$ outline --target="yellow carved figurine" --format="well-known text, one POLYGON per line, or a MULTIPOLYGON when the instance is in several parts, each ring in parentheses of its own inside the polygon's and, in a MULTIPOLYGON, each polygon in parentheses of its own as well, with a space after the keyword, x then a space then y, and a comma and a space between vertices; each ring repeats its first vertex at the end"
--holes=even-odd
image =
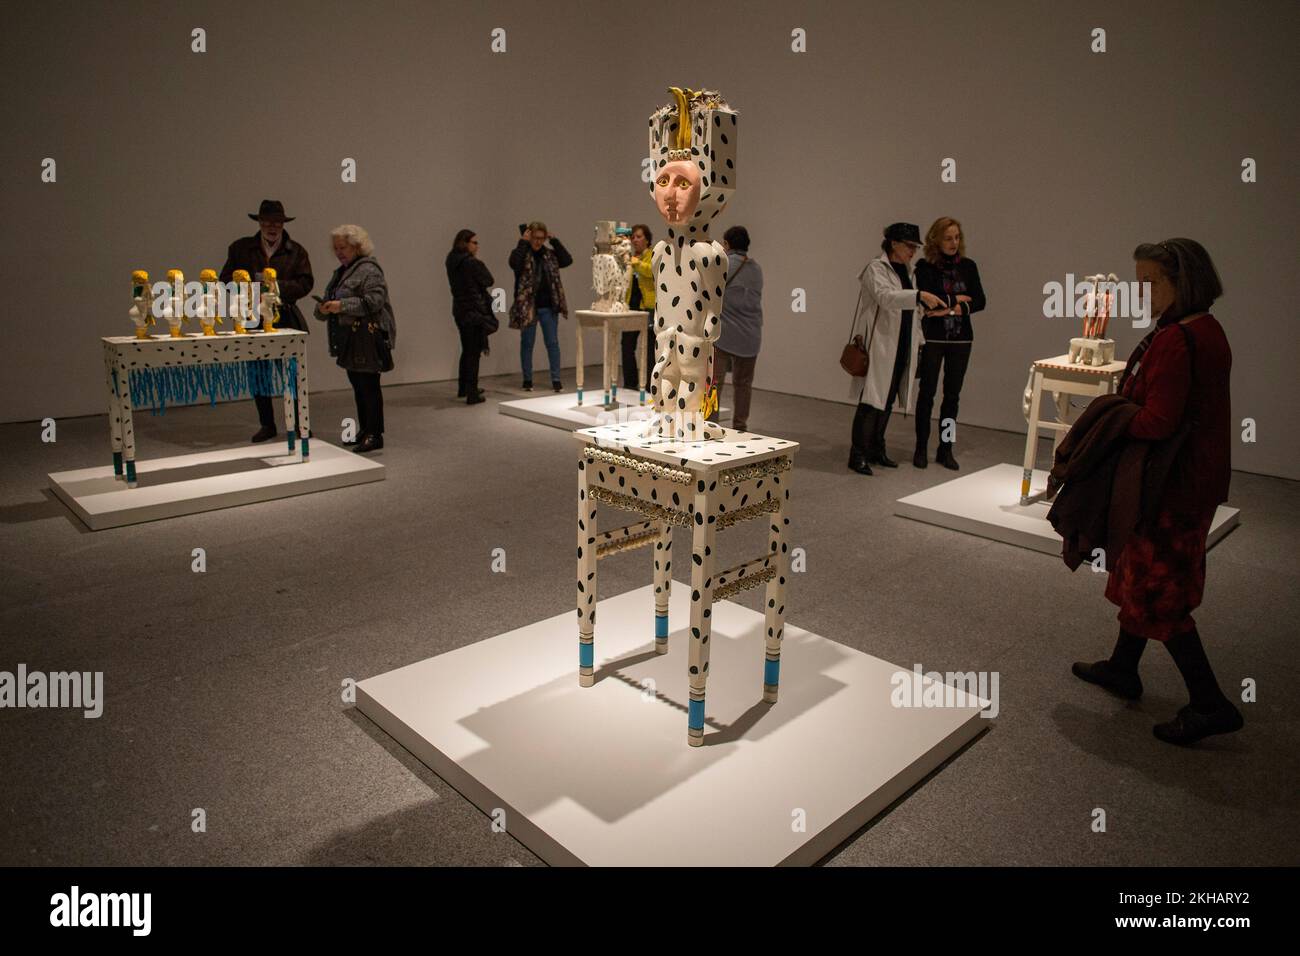
POLYGON ((215 287, 218 277, 214 269, 203 269, 198 277, 203 284, 204 290, 198 318, 204 336, 212 336, 216 334, 214 325, 222 322, 217 303, 217 297, 215 287))
POLYGON ((259 309, 264 331, 269 332, 275 331, 274 325, 279 317, 279 306, 281 302, 278 286, 278 275, 276 269, 268 267, 262 271, 262 291, 259 309))
POLYGON ((167 280, 172 289, 163 312, 164 317, 168 319, 170 335, 174 338, 181 338, 183 334, 181 326, 185 318, 183 294, 184 278, 182 270, 178 269, 172 269, 167 271, 167 280))
POLYGON ((243 324, 248 315, 248 300, 251 294, 249 287, 252 278, 246 270, 239 269, 232 272, 232 280, 237 284, 238 290, 231 304, 230 312, 234 334, 244 334, 246 330, 243 324))
POLYGON ((132 274, 132 292, 133 304, 128 314, 135 327, 135 335, 137 339, 145 339, 149 337, 148 326, 156 324, 152 312, 153 295, 149 280, 149 273, 144 270, 135 270, 132 274))

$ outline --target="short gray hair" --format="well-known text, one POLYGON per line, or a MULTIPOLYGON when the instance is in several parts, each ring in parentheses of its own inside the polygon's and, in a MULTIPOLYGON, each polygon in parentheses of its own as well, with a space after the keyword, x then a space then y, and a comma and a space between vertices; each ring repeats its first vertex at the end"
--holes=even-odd
POLYGON ((335 228, 330 232, 331 239, 342 238, 362 256, 372 255, 374 251, 374 245, 367 231, 362 226, 351 224, 345 224, 335 228))

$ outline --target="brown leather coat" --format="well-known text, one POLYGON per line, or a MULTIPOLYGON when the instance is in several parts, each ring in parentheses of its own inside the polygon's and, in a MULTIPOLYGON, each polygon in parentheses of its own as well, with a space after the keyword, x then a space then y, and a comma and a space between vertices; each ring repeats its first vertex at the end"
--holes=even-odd
POLYGON ((260 232, 237 240, 230 244, 226 260, 219 277, 221 282, 231 282, 234 270, 245 269, 253 280, 257 280, 261 271, 269 266, 276 270, 281 301, 280 317, 277 327, 310 331, 296 303, 312 291, 314 280, 308 254, 305 248, 291 239, 285 230, 279 247, 268 263, 262 247, 260 232))

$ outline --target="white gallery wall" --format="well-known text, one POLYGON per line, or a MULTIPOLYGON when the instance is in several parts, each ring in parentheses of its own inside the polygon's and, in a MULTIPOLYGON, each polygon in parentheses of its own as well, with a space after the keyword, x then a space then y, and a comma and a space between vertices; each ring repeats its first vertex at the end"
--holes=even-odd
MULTIPOLYGON (((741 115, 737 195, 718 226, 747 225, 765 275, 765 328, 756 386, 843 403, 848 381, 836 364, 857 295, 856 277, 890 221, 959 217, 988 294, 962 399, 961 422, 1023 432, 1020 399, 1031 360, 1063 352, 1076 320, 1043 318, 1043 283, 1103 270, 1130 279, 1135 244, 1183 235, 1201 240, 1217 261, 1227 293, 1216 309, 1234 348, 1233 418, 1256 420, 1258 441, 1234 448, 1235 468, 1300 479, 1300 447, 1288 433, 1298 358, 1293 297, 1299 142, 1295 118, 1300 7, 1293 3, 990 3, 738 2, 702 19, 703 4, 442 2, 282 3, 43 3, 11 8, 0 44, 5 65, 3 163, 4 249, 9 280, 0 419, 18 421, 101 413, 105 407, 100 335, 127 334, 130 271, 220 268, 228 242, 256 229, 246 216, 262 198, 282 199, 312 257, 319 294, 333 268, 328 229, 352 221, 371 230, 401 327, 396 369, 385 383, 455 379, 458 348, 442 260, 457 229, 474 228, 498 285, 513 287, 506 259, 522 220, 543 218, 578 259, 564 275, 571 309, 590 302, 589 238, 596 218, 658 223, 640 172, 648 117, 672 85, 720 88, 741 115), (57 181, 41 182, 43 159, 56 159, 57 181), (1243 159, 1256 160, 1258 182, 1242 182, 1243 159), (956 183, 940 182, 941 163, 956 160, 956 183), (206 30, 206 53, 191 52, 193 29, 206 30), (1105 29, 1106 52, 1092 53, 1094 28, 1105 29), (339 175, 346 158, 356 160, 355 184, 339 175), (806 292, 806 312, 792 311, 794 289, 806 292), (792 50, 794 30, 804 30, 806 53, 792 50), (492 52, 495 28, 504 30, 505 52, 492 52)), ((503 319, 482 373, 518 372, 518 336, 503 319)), ((316 333, 310 351, 315 389, 347 386, 316 333)), ((1143 333, 1122 324, 1115 334, 1124 355, 1143 333)), ((828 403, 817 413, 843 418, 847 446, 850 408, 828 403)), ((566 367, 574 363, 572 324, 561 329, 566 367)))

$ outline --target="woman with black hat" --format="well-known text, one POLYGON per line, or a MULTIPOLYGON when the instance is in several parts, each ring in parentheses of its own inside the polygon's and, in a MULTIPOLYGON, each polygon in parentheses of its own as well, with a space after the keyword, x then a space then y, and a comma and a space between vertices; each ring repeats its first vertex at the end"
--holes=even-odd
MULTIPOLYGON (((849 469, 864 475, 872 475, 871 463, 894 469, 898 464, 887 456, 884 437, 890 414, 905 376, 910 382, 914 317, 917 307, 937 308, 944 304, 936 295, 917 289, 910 263, 922 245, 919 230, 915 224, 898 222, 890 225, 883 231, 882 254, 868 263, 859 276, 861 288, 857 319, 863 320, 869 361, 866 377, 853 378, 853 392, 859 400, 853 423, 849 469)), ((910 395, 903 400, 905 408, 911 405, 910 395)))

